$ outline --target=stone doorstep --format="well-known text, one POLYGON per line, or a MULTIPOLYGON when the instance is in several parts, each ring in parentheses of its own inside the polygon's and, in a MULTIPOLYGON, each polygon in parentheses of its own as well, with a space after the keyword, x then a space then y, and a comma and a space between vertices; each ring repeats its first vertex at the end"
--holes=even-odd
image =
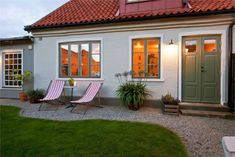
POLYGON ((187 109, 190 110, 211 111, 224 112, 228 112, 230 111, 228 107, 227 106, 223 106, 219 104, 215 104, 201 103, 189 103, 183 102, 179 104, 181 111, 182 109, 185 110, 187 109))
POLYGON ((213 111, 207 111, 193 110, 185 109, 181 109, 180 111, 182 115, 195 116, 210 117, 215 117, 229 119, 234 119, 234 114, 229 112, 213 111))

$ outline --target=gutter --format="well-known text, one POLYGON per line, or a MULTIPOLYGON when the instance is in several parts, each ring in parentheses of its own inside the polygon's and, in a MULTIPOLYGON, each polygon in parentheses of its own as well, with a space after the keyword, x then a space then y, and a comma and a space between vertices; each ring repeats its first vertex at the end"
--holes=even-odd
POLYGON ((229 25, 228 32, 228 52, 229 50, 228 58, 228 70, 229 74, 228 81, 228 105, 230 109, 231 112, 234 112, 235 108, 235 103, 234 105, 235 100, 235 96, 234 98, 235 93, 234 89, 233 89, 235 85, 234 86, 235 82, 235 81, 233 77, 234 77, 233 75, 234 71, 233 66, 235 69, 235 58, 233 61, 233 58, 232 58, 234 54, 233 53, 233 26, 235 25, 235 21, 234 21, 229 25))
POLYGON ((30 32, 37 30, 43 30, 53 28, 69 27, 80 26, 98 24, 102 24, 122 22, 130 22, 142 20, 149 20, 158 18, 160 19, 164 18, 181 17, 199 16, 208 15, 224 14, 229 13, 233 13, 234 11, 234 9, 230 9, 228 10, 220 10, 204 12, 197 12, 178 14, 165 15, 157 16, 142 17, 134 18, 125 18, 108 20, 94 21, 90 22, 72 23, 68 23, 60 25, 50 25, 34 27, 31 25, 26 26, 25 25, 24 30, 30 32))

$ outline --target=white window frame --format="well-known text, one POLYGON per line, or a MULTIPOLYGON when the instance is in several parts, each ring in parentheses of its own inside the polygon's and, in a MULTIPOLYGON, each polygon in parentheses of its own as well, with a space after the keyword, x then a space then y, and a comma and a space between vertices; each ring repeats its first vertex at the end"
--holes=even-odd
MULTIPOLYGON (((160 38, 160 72, 159 70, 160 74, 160 78, 143 78, 143 81, 150 82, 162 82, 164 81, 163 64, 163 53, 164 51, 163 46, 164 48, 163 39, 163 35, 159 34, 141 34, 143 35, 139 35, 129 36, 129 71, 132 71, 132 41, 133 39, 144 38, 160 38)), ((137 78, 132 79, 134 80, 139 81, 139 79, 137 78)))
POLYGON ((11 53, 13 54, 18 53, 16 54, 21 54, 21 72, 23 73, 24 68, 23 67, 23 50, 21 49, 12 49, 10 50, 3 50, 1 54, 2 56, 2 81, 1 85, 3 89, 6 88, 14 89, 18 89, 23 87, 23 84, 20 85, 22 86, 9 85, 5 85, 5 54, 11 54, 11 53))

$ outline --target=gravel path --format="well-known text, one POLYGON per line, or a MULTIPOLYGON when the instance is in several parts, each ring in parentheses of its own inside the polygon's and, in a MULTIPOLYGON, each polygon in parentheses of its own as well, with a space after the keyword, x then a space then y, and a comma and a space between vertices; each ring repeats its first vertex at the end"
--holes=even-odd
POLYGON ((19 102, 20 101, 9 99, 0 99, 0 104, 4 105, 17 106, 22 108, 21 115, 25 117, 29 117, 47 119, 68 121, 72 120, 95 119, 123 120, 130 121, 145 122, 159 124, 168 128, 172 130, 178 134, 182 139, 186 146, 190 156, 193 157, 223 157, 223 151, 221 143, 222 136, 228 136, 235 135, 235 121, 231 120, 212 118, 201 117, 181 116, 177 116, 163 115, 160 109, 143 107, 138 111, 131 111, 127 109, 122 106, 116 106, 112 105, 101 108, 83 106, 76 108, 75 113, 70 113, 71 108, 65 109, 65 107, 62 107, 57 110, 51 111, 38 111, 39 105, 32 104, 19 102))

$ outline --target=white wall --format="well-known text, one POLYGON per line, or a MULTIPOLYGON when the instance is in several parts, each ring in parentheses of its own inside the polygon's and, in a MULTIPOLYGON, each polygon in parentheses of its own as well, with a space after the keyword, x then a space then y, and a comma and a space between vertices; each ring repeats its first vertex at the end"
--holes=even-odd
MULTIPOLYGON (((102 51, 103 59, 102 61, 103 67, 102 75, 104 83, 104 86, 102 90, 102 97, 115 97, 115 91, 118 86, 118 80, 114 77, 114 73, 128 71, 130 62, 130 39, 132 36, 145 35, 157 36, 162 35, 162 50, 161 54, 162 60, 162 72, 164 81, 152 81, 147 82, 148 87, 152 92, 152 99, 159 99, 161 95, 165 94, 169 92, 176 97, 179 95, 178 90, 179 83, 178 82, 178 73, 179 51, 177 50, 173 53, 169 53, 167 50, 167 46, 171 39, 176 44, 178 48, 181 47, 180 34, 193 32, 208 32, 212 30, 215 32, 225 32, 228 27, 226 26, 218 26, 216 27, 203 27, 183 28, 150 30, 146 31, 119 32, 107 33, 94 34, 80 35, 62 36, 48 37, 43 37, 41 42, 38 37, 35 39, 34 48, 34 62, 35 88, 47 88, 50 80, 58 78, 58 73, 59 69, 58 64, 58 42, 65 40, 67 41, 72 40, 81 40, 83 39, 88 40, 94 38, 98 38, 102 39, 103 53, 102 51)), ((81 94, 86 86, 90 80, 80 80, 78 83, 79 89, 75 91, 75 95, 81 94)), ((227 97, 224 93, 220 93, 224 95, 222 99, 223 102, 227 101, 227 97)), ((223 85, 227 84, 224 81, 223 85)), ((226 41, 221 41, 225 43, 226 45, 226 41)), ((227 88, 225 86, 221 88, 227 88)))

